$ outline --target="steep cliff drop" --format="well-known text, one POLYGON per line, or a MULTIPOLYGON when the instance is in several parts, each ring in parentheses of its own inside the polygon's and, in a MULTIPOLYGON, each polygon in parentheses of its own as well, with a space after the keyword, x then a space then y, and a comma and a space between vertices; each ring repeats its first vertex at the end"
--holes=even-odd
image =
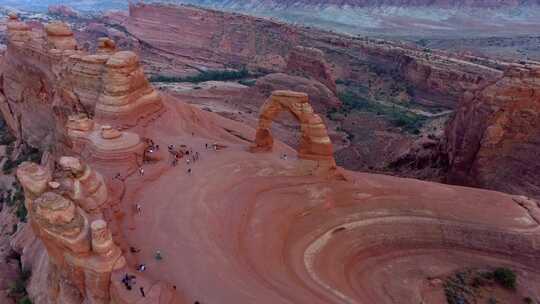
POLYGON ((155 97, 136 64, 136 56, 129 52, 89 55, 76 50, 40 49, 38 35, 26 32, 24 24, 12 17, 9 46, 6 58, 13 74, 4 74, 5 106, 10 109, 22 137, 43 145, 38 139, 48 138, 52 146, 63 145, 62 149, 50 149, 50 156, 40 164, 24 162, 16 172, 24 191, 30 222, 17 233, 15 246, 23 256, 22 261, 34 271, 28 289, 33 303, 397 303, 445 303, 445 285, 438 283, 457 271, 474 268, 509 267, 515 271, 518 283, 511 299, 540 298, 538 265, 540 261, 540 207, 535 200, 495 192, 337 169, 325 125, 313 110, 305 93, 275 91, 262 108, 258 129, 195 108, 167 95, 155 97), (300 149, 296 151, 271 137, 270 124, 282 111, 291 112, 300 122, 300 149), (76 65, 41 64, 51 54, 76 65), (31 69, 44 78, 23 77, 19 71, 31 69), (339 171, 340 178, 318 173, 339 171), (47 118, 35 122, 35 114, 47 118), (82 77, 83 65, 90 70, 82 77), (34 252, 34 259, 24 256, 34 252), (42 131, 39 138, 33 132, 42 131))
POLYGON ((505 70, 504 77, 483 89, 467 93, 460 104, 456 114, 446 130, 447 143, 446 148, 449 154, 450 166, 448 181, 452 183, 471 185, 513 193, 540 197, 540 164, 536 160, 540 152, 540 65, 536 64, 519 65, 510 63, 505 70))

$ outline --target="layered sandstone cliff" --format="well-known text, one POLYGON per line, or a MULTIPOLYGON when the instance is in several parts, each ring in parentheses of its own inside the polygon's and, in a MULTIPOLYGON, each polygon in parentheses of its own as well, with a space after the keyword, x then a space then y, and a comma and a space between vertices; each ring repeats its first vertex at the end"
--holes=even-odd
MULTIPOLYGON (((18 231, 11 245, 21 256, 23 268, 34 272, 27 288, 30 298, 36 303, 134 303, 121 289, 124 285, 113 282, 128 272, 134 272, 117 243, 121 235, 113 238, 111 213, 122 197, 121 186, 111 187, 110 176, 105 176, 95 170, 94 165, 103 167, 106 174, 112 174, 121 167, 131 174, 139 166, 145 148, 137 131, 124 129, 134 127, 143 121, 157 117, 162 107, 161 98, 148 82, 139 64, 138 56, 134 52, 116 50, 114 41, 107 38, 99 39, 96 54, 89 54, 79 49, 70 28, 65 23, 55 22, 45 25, 42 30, 31 28, 12 14, 8 21, 8 48, 3 60, 1 83, 0 108, 9 128, 19 141, 41 149, 46 152, 41 164, 24 162, 17 170, 17 177, 24 191, 25 199, 24 205, 28 213, 28 224, 18 231)), ((149 288, 156 287, 150 301, 161 297, 160 303, 174 302, 174 294, 158 281, 151 281, 141 276, 138 281, 149 288)))
POLYGON ((8 22, 8 47, 5 55, 2 79, 2 100, 0 108, 10 127, 15 133, 32 145, 47 149, 58 140, 66 136, 63 132, 68 116, 72 113, 84 113, 103 123, 114 117, 114 125, 133 125, 136 120, 158 111, 161 107, 160 98, 147 81, 139 64, 139 60, 136 54, 128 51, 117 52, 112 41, 105 39, 100 39, 97 54, 90 54, 79 50, 70 28, 65 24, 56 21, 45 26, 45 31, 33 30, 15 16, 11 16, 8 22))
POLYGON ((102 217, 103 204, 107 201, 107 193, 101 176, 88 168, 84 169, 76 158, 64 158, 59 161, 66 167, 86 176, 81 183, 80 177, 73 179, 68 178, 56 181, 48 169, 32 163, 23 163, 16 172, 25 192, 25 205, 29 212, 30 224, 34 233, 45 246, 50 264, 47 280, 44 284, 43 296, 49 303, 110 303, 111 273, 127 266, 120 250, 112 241, 111 233, 102 217))
POLYGON ((254 71, 291 73, 299 67, 303 76, 308 76, 322 83, 335 93, 334 79, 349 80, 359 85, 383 79, 396 85, 408 84, 414 94, 415 100, 428 106, 455 107, 460 99, 464 90, 477 89, 500 77, 502 73, 498 64, 487 65, 476 59, 437 51, 417 49, 408 45, 381 40, 353 37, 311 28, 299 27, 268 19, 192 7, 152 4, 131 4, 128 16, 113 13, 105 18, 105 22, 121 28, 133 39, 124 39, 139 50, 147 71, 158 74, 181 74, 197 72, 203 69, 219 69, 245 66, 254 71))
POLYGON ((446 147, 449 157, 449 169, 448 182, 465 184, 506 191, 512 193, 540 196, 540 168, 537 158, 540 153, 540 65, 508 65, 502 78, 495 83, 479 91, 467 93, 450 123, 446 131, 447 142, 446 147))

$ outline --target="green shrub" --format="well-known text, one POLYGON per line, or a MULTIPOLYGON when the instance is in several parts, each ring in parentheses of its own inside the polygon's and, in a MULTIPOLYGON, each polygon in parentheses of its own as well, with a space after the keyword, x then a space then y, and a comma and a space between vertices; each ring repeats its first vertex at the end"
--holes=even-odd
POLYGON ((11 174, 14 168, 17 166, 16 162, 12 161, 11 159, 7 158, 4 163, 2 169, 3 173, 6 175, 11 174))
POLYGON ((28 297, 26 288, 28 281, 29 280, 31 276, 31 272, 28 270, 22 270, 18 278, 12 284, 9 290, 8 295, 8 296, 13 298, 18 299, 17 303, 31 303, 30 299, 28 297))
POLYGON ((493 271, 493 276, 494 280, 502 286, 508 289, 514 290, 516 287, 516 274, 510 269, 502 267, 498 268, 493 271))
POLYGON ((533 299, 529 297, 525 297, 524 299, 523 297, 523 302, 526 304, 534 304, 534 303, 533 299))
POLYGON ((25 282, 19 278, 17 279, 16 279, 14 283, 11 284, 8 294, 10 297, 14 297, 19 296, 25 293, 26 293, 26 289, 25 282))
POLYGON ((32 304, 32 301, 27 297, 29 296, 25 296, 17 302, 19 303, 17 304, 32 304))
POLYGON ((249 77, 249 72, 244 67, 240 70, 212 70, 204 71, 197 75, 184 77, 159 75, 150 77, 150 82, 189 82, 196 83, 208 81, 219 81, 234 80, 249 77))
POLYGON ((4 131, 0 133, 0 145, 9 145, 14 142, 16 138, 8 131, 6 130, 2 130, 4 131))
POLYGON ((256 83, 256 79, 249 79, 245 80, 240 80, 239 83, 246 86, 251 87, 255 85, 256 83))
MULTIPOLYGON (((7 153, 8 157, 5 162, 2 169, 5 175, 11 174, 15 168, 25 161, 37 162, 38 163, 41 161, 42 153, 39 149, 24 145, 21 152, 17 158, 17 159, 13 160, 8 156, 13 152, 7 153)), ((10 147, 11 145, 7 146, 10 147)))
POLYGON ((27 221, 27 215, 28 213, 26 208, 24 204, 25 203, 19 203, 17 206, 16 215, 22 223, 27 221))
POLYGON ((419 134, 422 127, 426 121, 425 117, 401 109, 397 107, 384 105, 376 102, 371 102, 350 91, 347 91, 337 94, 342 103, 342 107, 339 109, 329 111, 330 118, 334 117, 333 114, 337 111, 344 113, 350 112, 355 110, 360 111, 370 112, 384 117, 395 126, 401 128, 407 132, 415 134, 419 134))

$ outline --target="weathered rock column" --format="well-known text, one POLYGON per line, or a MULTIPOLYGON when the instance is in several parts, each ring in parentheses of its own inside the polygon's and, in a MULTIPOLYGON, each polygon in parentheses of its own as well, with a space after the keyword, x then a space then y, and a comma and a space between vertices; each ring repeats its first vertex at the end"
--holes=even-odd
POLYGON ((45 31, 47 35, 47 49, 72 50, 77 50, 77 43, 75 39, 72 31, 68 25, 62 22, 53 22, 45 25, 45 31))
POLYGON ((67 193, 70 198, 76 202, 78 206, 82 208, 86 212, 92 215, 97 215, 101 214, 102 209, 107 201, 108 197, 108 193, 106 184, 102 175, 93 170, 87 164, 83 164, 79 159, 72 157, 62 156, 59 161, 60 166, 65 170, 71 173, 71 181, 66 183, 70 189, 67 193))
POLYGON ((107 304, 110 300, 111 273, 126 266, 126 262, 118 246, 114 244, 110 230, 104 220, 99 219, 91 222, 91 240, 93 256, 88 262, 87 269, 85 273, 86 291, 89 299, 92 303, 107 304))
POLYGON ((145 77, 144 72, 140 64, 139 58, 134 52, 128 51, 119 51, 110 56, 105 65, 105 71, 103 81, 104 89, 98 100, 95 108, 96 118, 111 123, 125 123, 132 124, 142 116, 147 115, 161 109, 161 99, 159 95, 153 88, 145 77))

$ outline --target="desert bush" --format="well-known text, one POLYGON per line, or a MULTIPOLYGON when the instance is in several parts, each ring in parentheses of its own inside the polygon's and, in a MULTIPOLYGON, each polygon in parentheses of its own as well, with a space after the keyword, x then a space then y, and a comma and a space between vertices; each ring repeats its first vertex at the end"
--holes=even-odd
POLYGON ((250 75, 247 69, 243 68, 240 70, 212 70, 204 71, 197 75, 193 76, 182 77, 176 76, 172 76, 158 75, 150 77, 150 82, 189 82, 196 83, 208 81, 218 81, 235 80, 245 78, 250 75))
POLYGON ((523 302, 526 304, 534 304, 534 303, 533 299, 529 297, 525 297, 524 299, 523 297, 523 302))
POLYGON ((17 303, 32 304, 28 296, 26 288, 28 281, 31 276, 31 272, 28 270, 22 270, 18 278, 12 283, 10 288, 8 292, 8 296, 15 299, 18 299, 17 303))
POLYGON ((337 94, 342 103, 341 109, 330 109, 328 117, 332 119, 334 117, 336 112, 345 113, 353 111, 362 111, 374 113, 377 115, 381 115, 395 126, 399 127, 407 132, 415 134, 419 134, 422 127, 426 121, 425 117, 403 110, 397 107, 389 106, 367 100, 350 91, 347 91, 337 94))
POLYGON ((500 267, 493 271, 493 276, 494 280, 502 286, 508 289, 514 290, 516 287, 516 275, 514 271, 508 268, 500 267))
POLYGON ((39 163, 41 161, 42 153, 39 149, 31 147, 25 144, 22 148, 21 152, 15 160, 11 159, 10 155, 8 155, 12 153, 8 153, 7 158, 3 165, 2 170, 6 175, 12 173, 15 168, 25 161, 30 161, 39 163))

